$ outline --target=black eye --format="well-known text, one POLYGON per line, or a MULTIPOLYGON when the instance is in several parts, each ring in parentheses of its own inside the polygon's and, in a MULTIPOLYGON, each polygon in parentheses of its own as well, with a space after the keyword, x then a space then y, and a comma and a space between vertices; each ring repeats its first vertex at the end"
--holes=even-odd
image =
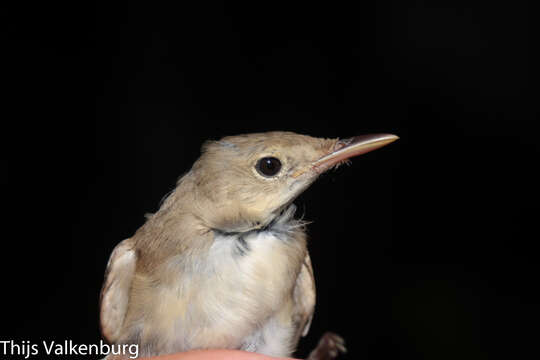
POLYGON ((276 175, 279 172, 281 168, 281 163, 278 158, 270 157, 266 157, 261 159, 257 162, 256 167, 257 171, 262 175, 267 177, 276 175))

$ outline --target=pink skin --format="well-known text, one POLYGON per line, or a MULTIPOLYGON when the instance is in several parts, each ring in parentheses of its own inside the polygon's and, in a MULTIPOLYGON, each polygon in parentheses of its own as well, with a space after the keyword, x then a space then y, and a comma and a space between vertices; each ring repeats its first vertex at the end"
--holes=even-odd
POLYGON ((271 357, 255 353, 236 350, 195 350, 186 352, 149 358, 145 358, 140 360, 279 360, 277 359, 286 360, 296 360, 298 359, 286 358, 281 358, 271 357))

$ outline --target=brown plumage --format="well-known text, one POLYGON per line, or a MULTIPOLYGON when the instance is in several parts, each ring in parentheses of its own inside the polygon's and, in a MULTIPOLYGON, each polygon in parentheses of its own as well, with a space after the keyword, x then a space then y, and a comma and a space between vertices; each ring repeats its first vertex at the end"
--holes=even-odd
MULTIPOLYGON (((372 135, 344 140, 315 138, 288 132, 271 132, 228 137, 205 143, 200 157, 155 214, 149 216, 145 224, 130 238, 117 245, 108 263, 101 299, 101 326, 103 335, 109 342, 117 344, 139 344, 140 357, 197 349, 224 348, 252 351, 275 356, 291 356, 301 335, 307 334, 315 303, 315 290, 313 272, 307 251, 304 224, 293 217, 295 208, 292 201, 325 171, 356 155, 381 147, 398 138, 392 135, 372 135)), ((311 353, 311 359, 333 358, 342 346, 338 337, 327 336, 323 345, 333 344, 329 350, 311 353)))

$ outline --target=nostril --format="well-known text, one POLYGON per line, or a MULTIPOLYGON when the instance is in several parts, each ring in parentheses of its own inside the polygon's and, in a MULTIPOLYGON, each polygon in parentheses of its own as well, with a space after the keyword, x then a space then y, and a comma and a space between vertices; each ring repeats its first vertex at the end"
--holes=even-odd
POLYGON ((338 140, 338 141, 335 145, 333 151, 336 151, 341 149, 342 148, 347 146, 347 145, 351 144, 354 139, 355 138, 349 138, 345 139, 342 139, 338 140))

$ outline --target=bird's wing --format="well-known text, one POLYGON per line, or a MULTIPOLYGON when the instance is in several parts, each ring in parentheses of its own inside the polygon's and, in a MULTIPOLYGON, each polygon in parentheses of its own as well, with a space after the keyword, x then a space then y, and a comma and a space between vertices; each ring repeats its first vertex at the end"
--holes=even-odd
POLYGON ((300 273, 299 273, 294 291, 295 315, 299 320, 299 325, 296 338, 297 342, 301 335, 302 336, 306 336, 309 330, 314 311, 316 295, 314 275, 309 254, 306 254, 300 273))
POLYGON ((114 343, 118 338, 121 330, 128 306, 129 300, 129 294, 133 277, 135 270, 137 258, 132 239, 128 238, 117 245, 110 256, 106 270, 104 283, 101 291, 100 306, 100 322, 102 334, 107 341, 114 343))

